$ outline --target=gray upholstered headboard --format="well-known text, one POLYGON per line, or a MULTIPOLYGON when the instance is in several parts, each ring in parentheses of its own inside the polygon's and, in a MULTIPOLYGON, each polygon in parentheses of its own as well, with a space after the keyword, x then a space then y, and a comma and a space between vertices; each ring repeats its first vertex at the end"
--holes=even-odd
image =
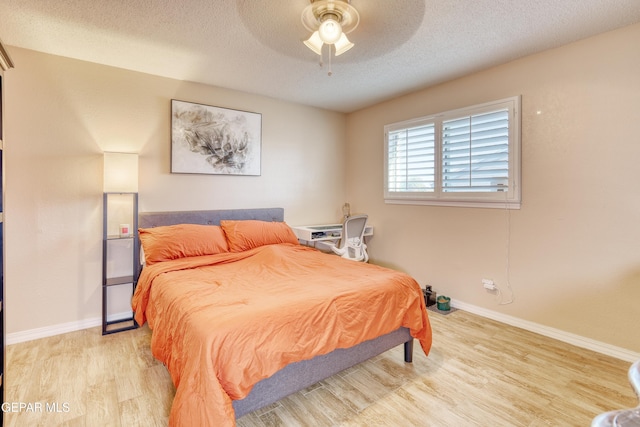
POLYGON ((138 228, 144 228, 180 224, 188 224, 219 225, 221 220, 252 220, 273 221, 280 222, 284 221, 284 208, 258 208, 256 209, 209 210, 205 211, 185 211, 163 212, 140 212, 138 218, 138 228))

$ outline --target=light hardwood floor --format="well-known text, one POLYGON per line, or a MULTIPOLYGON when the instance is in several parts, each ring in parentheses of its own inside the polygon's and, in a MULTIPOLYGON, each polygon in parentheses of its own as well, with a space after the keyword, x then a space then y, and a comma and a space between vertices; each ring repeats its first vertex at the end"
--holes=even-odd
MULTIPOLYGON (((416 344, 413 364, 404 364, 401 346, 319 383, 266 408, 247 415, 237 420, 240 427, 269 426, 589 426, 592 418, 600 412, 634 406, 638 403, 627 379, 628 363, 461 311, 457 311, 446 316, 430 312, 434 335, 432 352, 427 358, 416 344)), ((166 426, 174 391, 168 372, 150 353, 150 330, 145 328, 102 337, 96 328, 9 346, 7 350, 6 402, 34 403, 33 410, 5 414, 5 426, 166 426), (39 412, 35 404, 39 402, 43 406, 39 412)))

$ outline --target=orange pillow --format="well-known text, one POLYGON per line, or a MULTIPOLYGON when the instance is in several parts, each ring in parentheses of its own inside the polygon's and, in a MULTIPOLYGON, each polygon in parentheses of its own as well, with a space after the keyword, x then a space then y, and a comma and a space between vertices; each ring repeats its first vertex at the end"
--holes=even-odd
POLYGON ((231 252, 240 252, 264 245, 285 243, 300 244, 292 229, 285 222, 270 222, 255 220, 221 220, 220 225, 224 232, 231 252))
POLYGON ((212 255, 229 251, 224 232, 219 226, 191 224, 177 224, 179 225, 163 226, 138 230, 146 264, 150 265, 159 262, 185 257, 208 255, 212 255))

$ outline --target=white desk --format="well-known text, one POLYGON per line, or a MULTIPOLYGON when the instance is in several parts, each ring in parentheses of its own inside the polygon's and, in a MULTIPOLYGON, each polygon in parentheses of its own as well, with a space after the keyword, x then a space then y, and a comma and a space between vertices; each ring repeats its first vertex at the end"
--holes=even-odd
MULTIPOLYGON (((298 239, 311 243, 324 241, 339 240, 342 235, 342 224, 325 224, 323 225, 295 226, 291 227, 298 239)), ((364 237, 373 236, 373 226, 369 225, 365 225, 364 237)))

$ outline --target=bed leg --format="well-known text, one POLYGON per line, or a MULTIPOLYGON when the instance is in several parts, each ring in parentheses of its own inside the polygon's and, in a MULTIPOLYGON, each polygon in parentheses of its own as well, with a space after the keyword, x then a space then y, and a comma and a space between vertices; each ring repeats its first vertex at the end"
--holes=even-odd
POLYGON ((412 339, 410 340, 405 342, 404 345, 404 361, 408 363, 412 363, 413 347, 414 340, 412 339))

